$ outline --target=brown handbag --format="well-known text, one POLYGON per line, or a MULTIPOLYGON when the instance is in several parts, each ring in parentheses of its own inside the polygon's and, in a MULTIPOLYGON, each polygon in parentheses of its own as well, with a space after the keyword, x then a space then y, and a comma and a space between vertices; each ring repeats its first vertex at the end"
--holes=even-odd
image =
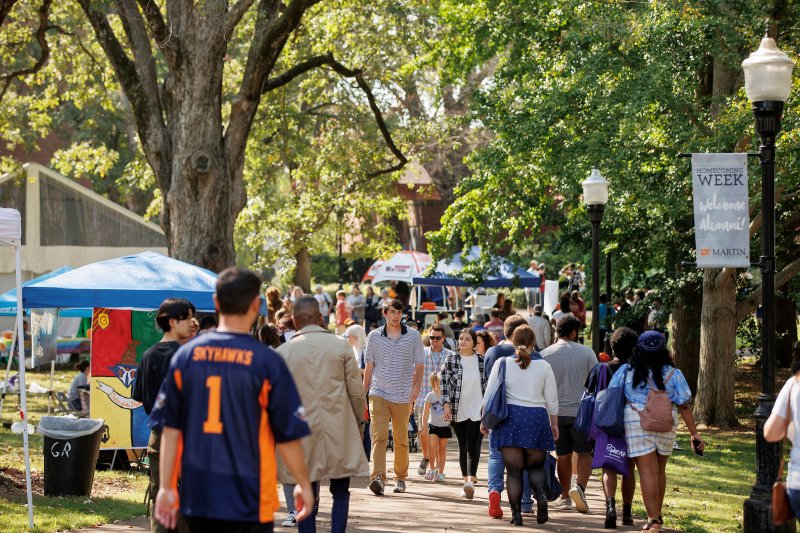
MULTIPOLYGON (((794 514, 790 504, 786 489, 786 486, 783 480, 784 461, 784 457, 782 452, 777 481, 773 484, 772 491, 772 519, 774 524, 780 526, 794 519, 794 514)), ((791 423, 791 387, 790 389, 787 410, 788 414, 787 421, 791 423)))

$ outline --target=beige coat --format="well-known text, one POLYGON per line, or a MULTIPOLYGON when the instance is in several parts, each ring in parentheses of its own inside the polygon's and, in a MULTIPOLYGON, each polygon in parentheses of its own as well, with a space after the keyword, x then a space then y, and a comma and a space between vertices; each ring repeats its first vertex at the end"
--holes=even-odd
MULTIPOLYGON (((302 440, 303 447, 311 481, 350 477, 369 470, 362 442, 362 435, 366 402, 360 370, 354 356, 353 350, 347 341, 318 326, 306 326, 277 350, 286 362, 297 386, 312 434, 302 440)), ((279 461, 278 476, 281 483, 294 483, 283 462, 279 461)))

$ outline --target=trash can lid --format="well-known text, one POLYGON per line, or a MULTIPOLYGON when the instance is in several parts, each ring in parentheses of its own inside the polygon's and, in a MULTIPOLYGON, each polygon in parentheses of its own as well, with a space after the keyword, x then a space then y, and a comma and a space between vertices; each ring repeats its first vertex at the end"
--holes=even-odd
POLYGON ((37 430, 40 434, 57 439, 71 439, 93 434, 102 428, 104 424, 104 419, 77 418, 66 416, 44 416, 40 420, 37 430))

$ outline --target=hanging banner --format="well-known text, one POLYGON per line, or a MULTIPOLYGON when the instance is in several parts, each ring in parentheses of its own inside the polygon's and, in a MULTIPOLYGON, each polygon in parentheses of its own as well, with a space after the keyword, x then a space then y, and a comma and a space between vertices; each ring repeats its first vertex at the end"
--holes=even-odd
POLYGON ((31 367, 37 367, 55 361, 57 356, 57 341, 58 313, 57 309, 32 309, 30 318, 31 320, 31 367))
POLYGON ((692 154, 692 171, 697 267, 702 268, 720 268, 727 267, 748 268, 750 264, 749 212, 748 189, 747 154, 741 153, 722 153, 720 154, 692 154))
POLYGON ((107 439, 101 445, 101 449, 119 449, 146 448, 150 433, 147 423, 149 418, 141 403, 132 399, 132 387, 139 361, 146 350, 161 339, 162 333, 155 324, 156 311, 137 311, 101 308, 94 308, 93 313, 91 335, 91 396, 90 417, 103 419, 108 427, 107 439))

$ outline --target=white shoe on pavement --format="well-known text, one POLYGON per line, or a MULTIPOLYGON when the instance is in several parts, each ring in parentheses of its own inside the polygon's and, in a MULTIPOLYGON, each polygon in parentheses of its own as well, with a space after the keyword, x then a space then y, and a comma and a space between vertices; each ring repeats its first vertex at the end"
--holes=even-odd
POLYGON ((295 511, 291 511, 283 522, 281 527, 295 527, 297 526, 297 522, 295 518, 295 511))
POLYGON ((463 488, 464 497, 469 500, 473 499, 474 493, 474 484, 471 482, 465 482, 463 488))
POLYGON ((583 490, 580 486, 576 484, 569 491, 569 495, 573 502, 575 503, 575 507, 578 512, 584 513, 588 513, 588 504, 583 490))
POLYGON ((569 498, 560 498, 557 502, 553 507, 554 510, 572 510, 572 500, 569 498))

